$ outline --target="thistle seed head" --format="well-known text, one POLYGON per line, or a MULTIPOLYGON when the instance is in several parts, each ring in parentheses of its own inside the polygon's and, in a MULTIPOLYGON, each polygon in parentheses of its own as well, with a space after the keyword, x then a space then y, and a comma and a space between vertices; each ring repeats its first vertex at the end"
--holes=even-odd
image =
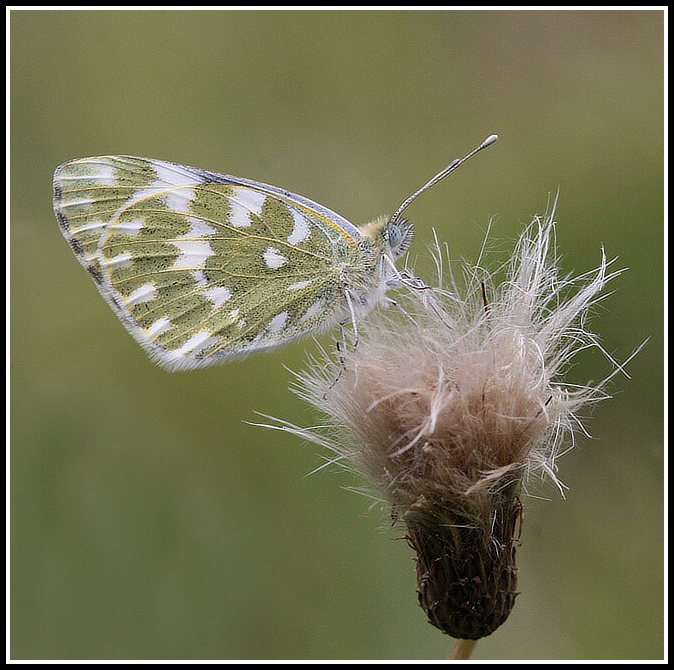
POLYGON ((586 317, 610 277, 604 255, 597 270, 575 278, 560 277, 555 249, 553 214, 537 219, 522 233, 500 284, 481 267, 464 264, 461 279, 444 270, 441 248, 436 244, 439 287, 425 290, 411 288, 401 297, 399 308, 375 312, 359 328, 358 345, 334 359, 327 354, 298 376, 298 393, 330 419, 327 431, 295 429, 296 433, 327 446, 341 459, 366 475, 406 527, 408 540, 417 553, 418 598, 431 623, 454 637, 474 639, 490 634, 508 617, 516 596, 515 555, 522 509, 519 498, 524 480, 540 474, 557 482, 555 459, 580 425, 578 410, 605 396, 601 386, 566 385, 560 376, 578 351, 600 343, 585 327, 586 317))

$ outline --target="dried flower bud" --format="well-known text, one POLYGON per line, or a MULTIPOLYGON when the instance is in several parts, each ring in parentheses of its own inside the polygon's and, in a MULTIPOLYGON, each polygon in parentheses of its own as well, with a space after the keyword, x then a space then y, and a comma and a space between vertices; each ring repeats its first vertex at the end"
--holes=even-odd
POLYGON ((308 373, 298 374, 298 393, 330 418, 330 432, 305 430, 285 424, 282 428, 325 445, 371 480, 392 507, 394 515, 406 524, 408 541, 417 554, 418 598, 431 623, 454 638, 475 639, 491 634, 508 617, 517 595, 515 557, 522 507, 518 498, 525 478, 537 474, 555 478, 555 458, 579 424, 576 414, 581 407, 605 396, 599 387, 565 385, 559 376, 577 351, 599 343, 584 327, 585 317, 609 279, 604 255, 598 270, 574 279, 560 278, 554 248, 554 224, 552 215, 534 221, 524 232, 507 267, 507 279, 499 285, 481 268, 464 265, 462 284, 450 273, 448 286, 444 286, 440 249, 436 248, 440 287, 436 289, 410 289, 402 298, 400 307, 374 313, 361 327, 357 346, 335 361, 329 355, 313 363, 308 373))

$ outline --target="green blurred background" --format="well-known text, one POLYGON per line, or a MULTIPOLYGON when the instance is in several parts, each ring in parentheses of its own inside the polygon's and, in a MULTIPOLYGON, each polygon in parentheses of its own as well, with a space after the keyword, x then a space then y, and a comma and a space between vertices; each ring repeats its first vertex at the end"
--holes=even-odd
MULTIPOLYGON (((416 601, 412 552, 382 514, 345 487, 362 483, 342 471, 307 474, 323 462, 317 447, 249 425, 258 410, 306 426, 317 420, 286 388, 315 344, 309 340, 217 368, 171 375, 152 365, 112 313, 61 237, 51 207, 52 170, 64 160, 104 153, 126 153, 169 160, 277 184, 323 203, 359 224, 390 211, 438 170, 494 132, 500 141, 413 205, 407 213, 417 224, 413 254, 419 275, 431 278, 426 248, 435 227, 455 258, 477 259, 489 219, 496 216, 492 238, 506 253, 529 217, 544 210, 550 193, 560 192, 558 239, 564 272, 584 272, 598 265, 601 245, 627 271, 612 283, 613 294, 597 308, 593 324, 610 353, 622 361, 648 336, 651 341, 612 386, 615 397, 597 407, 587 425, 592 434, 560 461, 560 477, 570 487, 564 501, 551 485, 527 498, 523 542, 519 554, 521 595, 508 622, 476 646, 475 659, 657 659, 663 656, 663 452, 662 431, 663 197, 663 13, 658 11, 213 11, 12 11, 11 24, 12 462, 12 658, 22 659, 446 659, 451 641, 428 624, 416 601)), ((611 372, 611 364, 597 352, 587 352, 569 374, 572 381, 599 380, 611 372)))

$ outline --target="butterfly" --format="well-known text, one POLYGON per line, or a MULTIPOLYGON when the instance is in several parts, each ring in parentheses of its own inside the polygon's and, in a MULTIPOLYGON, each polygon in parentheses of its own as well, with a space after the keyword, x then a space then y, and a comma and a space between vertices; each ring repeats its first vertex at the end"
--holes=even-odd
POLYGON ((199 368, 277 346, 350 320, 354 324, 383 300, 389 287, 406 282, 394 262, 409 249, 413 226, 400 214, 418 196, 496 138, 494 134, 463 159, 455 160, 403 203, 394 214, 358 227, 333 211, 302 196, 268 184, 159 160, 119 155, 84 158, 62 163, 54 173, 54 210, 63 235, 101 293, 130 333, 157 363, 170 370, 199 368))

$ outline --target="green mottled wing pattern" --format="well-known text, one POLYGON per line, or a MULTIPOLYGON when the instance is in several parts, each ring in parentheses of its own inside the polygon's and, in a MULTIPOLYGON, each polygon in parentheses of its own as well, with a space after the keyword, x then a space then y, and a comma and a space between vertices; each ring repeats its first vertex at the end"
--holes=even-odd
POLYGON ((381 250, 370 246, 355 226, 333 212, 302 197, 265 184, 166 162, 125 156, 106 156, 75 160, 59 166, 54 175, 55 211, 63 234, 102 294, 130 332, 158 363, 172 369, 200 367, 275 346, 333 324, 345 315, 345 292, 351 275, 364 295, 378 284, 381 250))

